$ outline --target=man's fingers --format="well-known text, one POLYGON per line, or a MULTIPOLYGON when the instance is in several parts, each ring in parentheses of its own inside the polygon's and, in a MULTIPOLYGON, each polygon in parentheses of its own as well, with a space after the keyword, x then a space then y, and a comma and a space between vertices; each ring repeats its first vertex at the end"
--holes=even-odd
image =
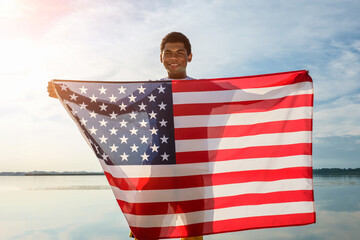
POLYGON ((48 94, 50 97, 57 98, 57 96, 55 92, 55 88, 53 83, 54 82, 50 81, 49 80, 47 88, 48 94))

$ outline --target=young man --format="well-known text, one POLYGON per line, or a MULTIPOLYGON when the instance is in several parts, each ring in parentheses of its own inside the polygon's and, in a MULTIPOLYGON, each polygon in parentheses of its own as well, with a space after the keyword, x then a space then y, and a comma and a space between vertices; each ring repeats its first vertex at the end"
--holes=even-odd
MULTIPOLYGON (((169 80, 173 79, 182 80, 188 80, 193 78, 188 76, 186 71, 187 63, 191 62, 192 58, 191 45, 189 39, 183 34, 179 32, 171 32, 165 36, 162 40, 160 49, 161 51, 160 56, 160 60, 167 72, 168 76, 160 80, 169 80)), ((57 98, 52 82, 48 82, 48 92, 50 97, 57 98)), ((201 236, 196 237, 182 238, 182 240, 201 240, 204 238, 201 236)), ((131 232, 130 233, 130 237, 134 237, 131 232)))
MULTIPOLYGON (((161 51, 160 56, 160 60, 167 72, 168 76, 160 80, 170 80, 174 79, 179 80, 188 80, 192 78, 187 75, 186 68, 188 63, 192 61, 192 56, 191 45, 189 39, 183 34, 179 32, 171 32, 164 37, 161 42, 160 49, 161 51)), ((201 236, 196 237, 182 238, 182 240, 201 240, 204 238, 201 236)), ((134 237, 131 232, 130 233, 130 237, 134 237)))

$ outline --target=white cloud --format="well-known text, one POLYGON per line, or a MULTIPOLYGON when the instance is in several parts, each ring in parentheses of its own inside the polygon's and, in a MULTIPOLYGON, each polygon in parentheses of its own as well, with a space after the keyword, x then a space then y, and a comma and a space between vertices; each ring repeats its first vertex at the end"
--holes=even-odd
POLYGON ((358 124, 360 121, 360 94, 352 96, 344 96, 333 102, 329 103, 324 106, 320 106, 320 109, 317 110, 315 105, 314 122, 314 136, 317 137, 345 136, 355 136, 360 135, 360 125, 358 124))
MULTIPOLYGON (((328 60, 323 66, 319 66, 315 71, 314 77, 316 90, 316 100, 321 101, 326 101, 353 94, 360 89, 360 84, 359 80, 360 76, 360 56, 358 52, 351 51, 351 48, 345 48, 339 47, 334 49, 335 55, 328 60)), ((352 44, 356 44, 355 40, 352 44)))
POLYGON ((353 104, 339 108, 330 109, 324 110, 315 114, 315 131, 314 136, 317 137, 343 136, 355 136, 360 135, 360 126, 358 125, 360 118, 360 113, 356 111, 360 108, 360 104, 353 104))

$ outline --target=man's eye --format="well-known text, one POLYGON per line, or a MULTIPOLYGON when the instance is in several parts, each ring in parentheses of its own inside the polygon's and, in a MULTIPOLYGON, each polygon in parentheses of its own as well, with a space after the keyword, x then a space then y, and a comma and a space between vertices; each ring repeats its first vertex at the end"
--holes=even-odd
POLYGON ((173 56, 176 57, 182 57, 186 54, 183 52, 175 52, 173 53, 169 52, 165 52, 164 54, 164 58, 165 57, 169 58, 173 56))

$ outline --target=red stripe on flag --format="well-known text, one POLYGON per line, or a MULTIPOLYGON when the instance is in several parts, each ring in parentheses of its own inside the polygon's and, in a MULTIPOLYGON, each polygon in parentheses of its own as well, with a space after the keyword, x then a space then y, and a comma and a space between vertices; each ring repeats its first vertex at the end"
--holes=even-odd
POLYGON ((185 80, 187 81, 179 80, 172 80, 172 92, 187 92, 208 91, 231 90, 238 89, 259 88, 280 86, 298 83, 299 82, 312 82, 312 80, 306 71, 295 71, 293 72, 289 72, 277 74, 269 74, 253 76, 245 77, 221 78, 213 79, 209 79, 185 80))
POLYGON ((147 239, 151 236, 160 236, 157 238, 177 238, 187 236, 187 237, 220 233, 237 231, 250 229, 267 228, 291 226, 310 224, 315 222, 315 213, 300 213, 296 214, 276 215, 270 216, 266 216, 232 219, 195 224, 182 226, 157 228, 149 228, 131 227, 132 231, 137 238, 143 239, 147 239))
POLYGON ((202 199, 185 201, 168 203, 169 202, 140 203, 133 203, 117 200, 120 207, 124 213, 139 215, 156 215, 167 214, 184 213, 207 210, 249 205, 254 205, 289 202, 312 201, 314 200, 312 190, 298 190, 294 191, 286 191, 266 193, 251 194, 247 194, 207 199, 202 199))
POLYGON ((296 120, 278 121, 262 123, 250 125, 228 126, 207 127, 187 128, 175 128, 175 140, 197 139, 214 138, 233 137, 237 137, 254 135, 272 133, 286 132, 307 131, 312 131, 312 119, 299 119, 301 120, 296 120))
POLYGON ((178 104, 173 106, 174 116, 202 115, 230 114, 231 113, 263 112, 277 109, 286 108, 290 108, 312 106, 312 94, 303 94, 305 95, 290 96, 282 98, 265 100, 247 101, 237 102, 215 103, 184 104, 178 104))
POLYGON ((202 162, 208 162, 229 160, 240 159, 259 158, 272 157, 280 157, 300 155, 312 155, 312 143, 300 143, 298 144, 281 145, 269 146, 260 146, 237 149, 214 150, 208 151, 182 152, 176 152, 176 160, 177 164, 197 163, 202 162))
POLYGON ((314 201, 314 195, 312 190, 296 190, 298 191, 275 192, 267 193, 247 194, 207 199, 202 199, 170 203, 171 207, 168 202, 142 203, 131 203, 120 200, 117 200, 122 212, 137 215, 150 215, 167 214, 184 213, 207 210, 225 208, 230 207, 276 203, 310 201, 314 201))
POLYGON ((312 178, 312 167, 295 167, 293 168, 276 169, 266 170, 261 170, 241 171, 200 175, 196 175, 172 177, 157 177, 135 178, 115 178, 110 173, 104 172, 110 185, 126 191, 131 190, 151 190, 174 189, 179 189, 200 187, 221 185, 259 181, 274 181, 286 179, 308 178, 312 178))

